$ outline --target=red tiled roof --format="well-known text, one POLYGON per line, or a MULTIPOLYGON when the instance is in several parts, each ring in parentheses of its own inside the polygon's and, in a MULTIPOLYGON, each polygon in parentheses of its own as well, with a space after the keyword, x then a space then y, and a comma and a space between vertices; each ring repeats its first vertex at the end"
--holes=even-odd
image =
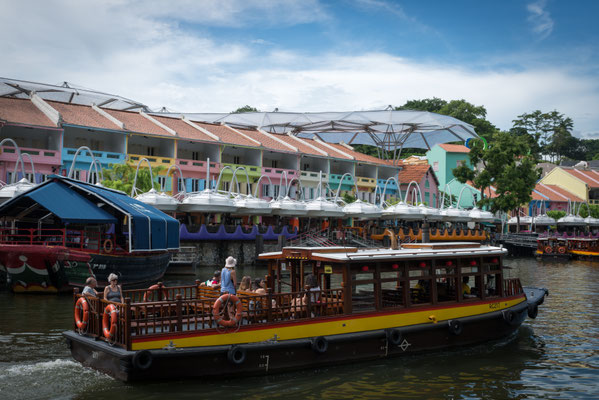
POLYGON ((439 144, 439 146, 443 149, 448 152, 457 153, 469 153, 470 149, 463 145, 447 144, 439 144))
MULTIPOLYGON (((235 128, 239 131, 250 137, 255 140, 259 141, 262 145, 264 147, 268 149, 280 151, 285 152, 289 152, 296 153, 295 151, 272 138, 270 136, 274 136, 275 134, 264 135, 256 130, 251 129, 247 129, 235 128)), ((293 146, 297 148, 299 146, 293 146)), ((282 135, 278 135, 277 138, 280 136, 282 135)))
MULTIPOLYGON (((398 178, 401 185, 408 184, 412 181, 417 181, 415 182, 420 183, 430 168, 430 165, 421 165, 407 164, 403 164, 401 169, 398 174, 398 178)), ((434 174, 431 169, 431 172, 436 180, 436 176, 434 174)))
POLYGON ((125 127, 125 130, 134 132, 165 136, 170 138, 174 137, 168 132, 149 120, 137 112, 115 110, 111 109, 102 109, 120 121, 124 123, 125 127))
POLYGON ((541 198, 537 199, 534 196, 537 193, 533 192, 533 197, 536 200, 548 200, 552 201, 567 202, 569 198, 571 202, 582 202, 583 200, 573 194, 562 188, 556 185, 551 185, 539 183, 535 186, 535 190, 545 196, 541 198))
MULTIPOLYGON (((292 138, 285 134, 279 134, 277 137, 289 144, 297 148, 299 152, 308 155, 322 157, 326 157, 325 155, 317 151, 308 145, 303 142, 307 139, 299 138, 298 137, 299 141, 292 138)), ((328 154, 332 153, 331 149, 328 151, 324 150, 328 154)))
POLYGON ((562 169, 570 174, 575 177, 581 180, 587 184, 592 188, 599 188, 599 176, 591 170, 580 170, 572 168, 566 168, 562 167, 562 169))
POLYGON ((200 126, 205 129, 214 134, 220 138, 223 144, 230 144, 251 147, 255 147, 259 146, 256 143, 245 138, 224 125, 215 124, 211 124, 200 122, 193 121, 196 125, 200 126))
POLYGON ((216 140, 197 129, 191 126, 179 118, 175 118, 152 115, 153 118, 175 131, 179 137, 187 139, 191 139, 204 141, 209 142, 216 142, 216 140))
POLYGON ((48 101, 48 104, 58 111, 61 115, 64 123, 80 126, 122 131, 122 129, 105 117, 93 109, 89 106, 63 103, 54 101, 48 101))
POLYGON ((28 99, 0 98, 0 119, 13 123, 56 128, 56 125, 49 119, 28 99))
POLYGON ((346 160, 350 160, 350 158, 342 154, 342 153, 350 154, 350 151, 342 146, 336 147, 330 143, 326 143, 336 149, 342 152, 340 153, 322 144, 315 140, 311 139, 304 138, 303 140, 309 141, 310 144, 328 153, 330 157, 346 160))

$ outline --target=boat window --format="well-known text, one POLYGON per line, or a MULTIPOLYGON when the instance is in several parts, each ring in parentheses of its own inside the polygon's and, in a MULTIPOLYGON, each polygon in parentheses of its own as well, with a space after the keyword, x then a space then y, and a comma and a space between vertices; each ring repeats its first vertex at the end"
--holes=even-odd
POLYGON ((457 297, 458 291, 455 289, 458 287, 457 282, 457 277, 443 277, 436 279, 437 301, 440 302, 453 302, 457 301, 457 297))
POLYGON ((376 308, 375 281, 374 283, 374 267, 368 266, 363 266, 357 271, 352 271, 351 279, 352 291, 352 313, 375 310, 376 308))
POLYGON ((403 273, 404 270, 399 263, 393 263, 393 264, 381 266, 380 278, 382 295, 382 308, 405 306, 405 288, 407 285, 403 278, 404 274, 403 273))
POLYGON ((412 304, 427 304, 432 302, 431 279, 429 278, 424 279, 420 278, 421 279, 410 279, 409 284, 412 304))
POLYGON ((500 294, 500 285, 502 280, 501 278, 501 274, 484 274, 484 279, 485 295, 488 297, 498 297, 500 294))
POLYGON ((480 299, 482 295, 482 289, 483 287, 481 283, 481 275, 462 275, 462 295, 464 299, 480 299))

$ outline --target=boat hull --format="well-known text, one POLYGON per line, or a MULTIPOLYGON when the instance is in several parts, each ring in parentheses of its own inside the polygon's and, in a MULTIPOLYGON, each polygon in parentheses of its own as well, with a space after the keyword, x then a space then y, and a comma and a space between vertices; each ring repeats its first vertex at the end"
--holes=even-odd
POLYGON ((129 287, 143 286, 153 283, 164 275, 169 262, 170 256, 168 252, 163 252, 137 255, 132 254, 116 255, 88 253, 60 246, 18 245, 0 245, 0 270, 6 273, 10 288, 17 293, 55 293, 69 291, 74 287, 84 287, 86 278, 94 274, 100 287, 108 284, 108 274, 113 273, 118 274, 120 284, 129 287))
POLYGON ((255 343, 179 348, 168 346, 160 349, 129 351, 110 346, 104 342, 70 332, 64 332, 73 357, 84 365, 106 373, 120 380, 128 381, 193 378, 215 378, 271 374, 284 371, 392 357, 473 344, 503 338, 516 331, 526 317, 529 303, 525 301, 506 309, 447 321, 351 333, 286 340, 277 340, 276 336, 271 340, 255 343))

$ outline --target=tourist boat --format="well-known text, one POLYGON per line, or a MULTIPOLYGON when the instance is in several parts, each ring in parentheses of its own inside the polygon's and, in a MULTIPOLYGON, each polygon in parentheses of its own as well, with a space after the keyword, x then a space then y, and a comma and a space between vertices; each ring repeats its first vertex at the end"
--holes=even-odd
POLYGON ((536 256, 544 258, 562 258, 566 259, 572 257, 568 250, 568 242, 567 238, 559 237, 560 236, 554 237, 550 236, 548 237, 539 237, 537 240, 537 249, 535 252, 536 256))
POLYGON ((518 279, 504 277, 503 260, 506 249, 471 243, 406 244, 401 250, 359 250, 347 247, 285 247, 281 251, 261 254, 259 258, 268 263, 267 292, 263 296, 249 291, 222 295, 213 289, 199 285, 168 287, 158 284, 147 289, 126 291, 124 305, 74 293, 74 329, 63 333, 73 357, 85 366, 104 372, 123 381, 194 378, 217 378, 277 373, 282 371, 399 356, 504 338, 517 330, 527 316, 535 318, 547 292, 545 288, 523 288, 518 279), (313 282, 309 291, 304 290, 306 282, 313 282))
POLYGON ((15 292, 55 293, 83 286, 87 277, 94 275, 100 286, 108 285, 107 278, 110 273, 116 273, 119 277, 119 283, 126 287, 143 286, 160 278, 166 270, 170 257, 170 252, 179 249, 179 222, 148 205, 134 199, 121 192, 64 177, 53 175, 45 182, 13 198, 0 206, 0 273, 5 273, 11 289, 15 292))

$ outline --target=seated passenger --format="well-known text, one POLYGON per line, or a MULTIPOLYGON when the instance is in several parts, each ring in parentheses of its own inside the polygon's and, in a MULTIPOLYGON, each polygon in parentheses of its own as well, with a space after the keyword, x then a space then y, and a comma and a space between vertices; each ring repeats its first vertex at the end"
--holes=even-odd
POLYGON ((214 287, 216 288, 220 286, 220 277, 221 273, 219 270, 215 270, 212 278, 209 279, 204 282, 201 283, 200 286, 214 287))
POLYGON ((241 281, 238 291, 251 291, 251 277, 249 276, 244 276, 241 281))
POLYGON ((90 276, 86 280, 86 285, 84 288, 82 292, 83 295, 93 297, 97 297, 98 293, 95 289, 96 285, 97 287, 97 282, 95 278, 90 276))
POLYGON ((465 276, 463 279, 462 287, 463 297, 466 298, 474 297, 471 292, 470 286, 468 285, 469 279, 469 277, 465 276))
POLYGON ((256 278, 254 282, 254 288, 255 286, 254 293, 261 295, 265 295, 267 294, 266 289, 266 284, 265 280, 260 278, 256 278))

